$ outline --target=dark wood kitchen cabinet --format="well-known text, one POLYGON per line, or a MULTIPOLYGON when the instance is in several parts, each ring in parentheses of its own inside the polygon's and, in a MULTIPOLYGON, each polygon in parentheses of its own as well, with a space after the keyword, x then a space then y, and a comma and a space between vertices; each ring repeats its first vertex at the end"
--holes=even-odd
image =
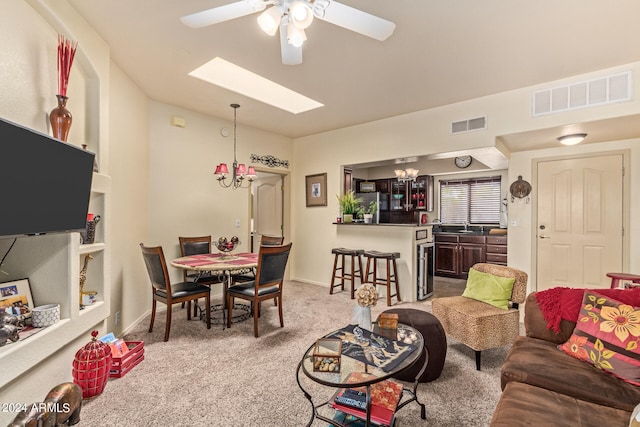
POLYGON ((458 236, 448 235, 434 234, 435 240, 435 274, 445 276, 454 277, 458 277, 458 261, 459 257, 458 242, 458 236))
POLYGON ((459 277, 467 279, 470 268, 477 263, 481 263, 486 261, 485 254, 485 236, 459 236, 459 277))
POLYGON ((474 264, 486 261, 485 252, 486 248, 485 241, 485 236, 480 236, 476 235, 470 236, 451 234, 434 234, 435 238, 435 271, 436 275, 466 279, 468 276, 469 270, 474 264))
POLYGON ((376 180, 374 181, 376 185, 376 191, 378 191, 384 193, 389 193, 390 191, 389 183, 389 179, 379 179, 381 180, 376 180))
POLYGON ((433 211, 434 207, 434 180, 433 176, 427 175, 418 176, 415 181, 410 182, 409 186, 410 194, 410 199, 409 203, 411 203, 413 209, 433 211))
POLYGON ((507 265, 507 236, 499 236, 486 236, 486 262, 501 265, 507 265))

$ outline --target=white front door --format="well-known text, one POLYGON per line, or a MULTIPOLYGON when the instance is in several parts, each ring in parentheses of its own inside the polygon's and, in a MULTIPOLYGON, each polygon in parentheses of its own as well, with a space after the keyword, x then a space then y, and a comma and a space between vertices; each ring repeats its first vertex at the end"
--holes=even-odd
POLYGON ((607 272, 622 271, 623 261, 623 155, 612 155, 608 156, 538 162, 537 263, 537 291, 554 287, 595 288, 609 287, 610 279, 605 276, 607 272))

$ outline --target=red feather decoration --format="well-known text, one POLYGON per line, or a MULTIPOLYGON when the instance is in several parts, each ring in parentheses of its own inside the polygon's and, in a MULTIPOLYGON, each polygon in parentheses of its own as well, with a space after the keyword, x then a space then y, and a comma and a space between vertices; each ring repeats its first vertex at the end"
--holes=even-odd
POLYGON ((66 96, 69 77, 75 54, 77 47, 77 43, 64 38, 64 36, 60 35, 58 37, 58 58, 57 67, 59 76, 58 87, 58 95, 66 96))

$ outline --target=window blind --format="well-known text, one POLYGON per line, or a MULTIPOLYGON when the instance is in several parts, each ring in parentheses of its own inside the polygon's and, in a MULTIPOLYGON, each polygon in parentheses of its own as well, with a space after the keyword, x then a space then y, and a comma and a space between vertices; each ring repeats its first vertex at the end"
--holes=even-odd
POLYGON ((501 176, 461 180, 440 180, 440 218, 443 223, 456 224, 463 224, 467 222, 474 224, 486 224, 499 223, 500 219, 501 197, 501 176))

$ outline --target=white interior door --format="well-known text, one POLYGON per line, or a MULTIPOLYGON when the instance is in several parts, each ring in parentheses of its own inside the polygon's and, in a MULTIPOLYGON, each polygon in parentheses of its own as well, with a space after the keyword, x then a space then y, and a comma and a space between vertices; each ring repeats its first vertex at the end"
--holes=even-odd
POLYGON ((559 286, 595 288, 609 286, 611 280, 605 276, 607 272, 622 271, 623 259, 623 155, 608 156, 538 162, 537 263, 537 291, 559 286))
POLYGON ((282 176, 278 174, 274 174, 260 173, 260 175, 253 184, 253 217, 254 247, 258 246, 260 236, 264 235, 281 236, 283 227, 283 211, 282 176))

